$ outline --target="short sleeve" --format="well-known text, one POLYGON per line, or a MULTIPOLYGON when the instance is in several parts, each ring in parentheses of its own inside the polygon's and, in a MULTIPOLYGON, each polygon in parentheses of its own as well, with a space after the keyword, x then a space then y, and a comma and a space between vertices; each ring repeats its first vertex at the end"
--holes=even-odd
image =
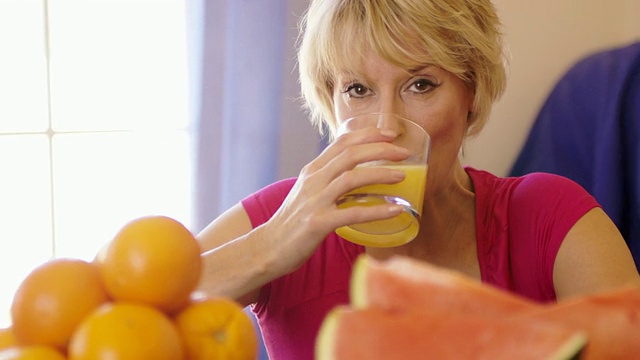
POLYGON ((511 267, 515 286, 520 288, 515 290, 526 295, 541 294, 543 299, 556 300, 553 282, 553 270, 557 253, 560 246, 566 235, 576 222, 590 210, 600 206, 592 195, 578 184, 570 179, 556 175, 545 173, 534 173, 524 176, 512 193, 509 206, 509 230, 511 267))
POLYGON ((244 198, 241 202, 251 221, 253 227, 255 228, 268 221, 279 208, 295 183, 296 178, 288 178, 271 184, 244 198))

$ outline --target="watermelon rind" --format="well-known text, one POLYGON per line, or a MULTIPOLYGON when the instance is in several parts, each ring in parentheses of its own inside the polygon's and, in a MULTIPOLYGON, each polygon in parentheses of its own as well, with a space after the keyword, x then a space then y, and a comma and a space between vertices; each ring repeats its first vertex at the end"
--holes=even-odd
POLYGON ((336 341, 335 336, 337 329, 339 313, 342 306, 337 306, 337 307, 329 311, 322 323, 317 336, 315 346, 315 360, 335 360, 335 345, 336 341))
POLYGON ((564 346, 559 349, 556 354, 548 360, 574 360, 580 359, 583 350, 587 344, 588 338, 585 332, 579 332, 574 335, 570 340, 566 342, 564 346))
POLYGON ((368 256, 359 256, 354 263, 351 278, 349 292, 351 306, 356 309, 364 308, 368 306, 367 291, 367 281, 366 281, 368 266, 368 256))

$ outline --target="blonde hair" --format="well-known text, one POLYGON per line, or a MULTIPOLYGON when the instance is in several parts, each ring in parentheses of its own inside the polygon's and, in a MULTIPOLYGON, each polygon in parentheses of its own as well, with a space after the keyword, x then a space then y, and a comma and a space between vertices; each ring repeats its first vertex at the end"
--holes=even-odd
POLYGON ((298 61, 302 99, 311 116, 312 123, 323 133, 326 128, 333 137, 337 125, 333 110, 333 95, 335 76, 338 72, 355 72, 367 51, 372 50, 388 62, 406 69, 414 69, 430 65, 436 65, 452 73, 464 81, 474 96, 473 110, 469 118, 468 136, 477 134, 485 124, 493 104, 503 94, 506 83, 505 62, 500 25, 495 8, 489 0, 311 0, 311 4, 302 18, 298 50, 298 61))

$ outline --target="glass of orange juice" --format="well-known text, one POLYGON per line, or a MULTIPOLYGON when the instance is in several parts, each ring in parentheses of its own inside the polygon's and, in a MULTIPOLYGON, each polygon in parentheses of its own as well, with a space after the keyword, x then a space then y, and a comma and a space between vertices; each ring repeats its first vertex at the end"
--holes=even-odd
POLYGON ((361 164, 356 167, 375 167, 396 168, 405 172, 405 179, 395 184, 377 184, 369 185, 352 190, 340 198, 338 202, 338 208, 346 208, 356 206, 372 206, 387 203, 393 203, 401 205, 404 209, 402 213, 392 218, 363 223, 353 224, 336 229, 336 233, 343 238, 350 241, 361 245, 375 247, 391 247, 406 244, 415 238, 418 233, 424 198, 424 193, 427 175, 430 138, 426 131, 419 125, 412 121, 396 114, 386 113, 372 113, 357 116, 346 120, 338 128, 338 133, 349 132, 367 127, 389 128, 395 131, 397 135, 392 142, 410 150, 410 155, 407 159, 397 162, 382 160, 369 162, 361 164))

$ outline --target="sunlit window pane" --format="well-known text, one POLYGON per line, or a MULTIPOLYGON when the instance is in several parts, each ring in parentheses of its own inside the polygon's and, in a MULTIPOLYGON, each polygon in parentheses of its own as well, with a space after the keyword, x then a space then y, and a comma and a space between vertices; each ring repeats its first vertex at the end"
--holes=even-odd
POLYGON ((17 286, 27 273, 53 256, 92 259, 103 245, 127 222, 139 216, 154 214, 168 215, 191 227, 191 159, 187 108, 185 27, 184 0, 0 0, 0 159, 0 274, 0 327, 8 324, 10 303, 17 286))
POLYGON ((9 323, 9 308, 13 293, 24 276, 39 264, 49 259, 52 254, 52 238, 49 157, 49 148, 47 136, 41 135, 19 135, 13 136, 5 135, 0 137, 0 228, 0 296, 0 323, 0 327, 9 323))
POLYGON ((59 131, 158 128, 183 128, 187 127, 186 73, 184 1, 159 1, 137 0, 120 1, 104 0, 49 0, 50 25, 52 104, 53 129, 59 131))
POLYGON ((70 256, 91 260, 105 242, 109 240, 124 223, 142 215, 159 214, 170 216, 190 226, 191 171, 190 167, 188 135, 182 131, 144 134, 126 133, 55 135, 53 145, 56 246, 57 256, 70 256))
POLYGON ((44 131, 48 125, 48 117, 46 83, 45 35, 43 23, 44 16, 41 0, 1 0, 0 6, 0 133, 44 131))

